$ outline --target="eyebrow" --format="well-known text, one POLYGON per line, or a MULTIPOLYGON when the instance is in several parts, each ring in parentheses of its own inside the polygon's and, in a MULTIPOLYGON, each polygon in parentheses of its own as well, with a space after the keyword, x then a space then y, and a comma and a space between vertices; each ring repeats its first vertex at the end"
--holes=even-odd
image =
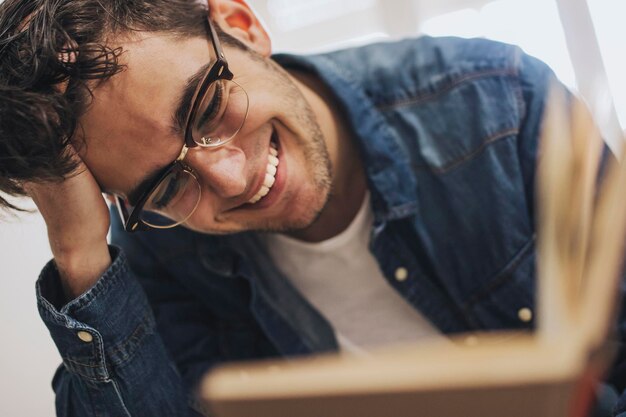
POLYGON ((214 63, 214 61, 212 60, 203 66, 193 75, 188 79, 185 85, 178 101, 178 105, 173 116, 172 115, 173 123, 172 127, 175 133, 181 134, 184 133, 186 118, 190 110, 193 103, 191 102, 196 90, 206 74, 214 63))
MULTIPOLYGON (((174 133, 181 136, 184 135, 186 118, 191 108, 193 97, 198 86, 211 66, 213 65, 214 61, 210 61, 198 69, 192 76, 188 78, 184 86, 178 102, 177 107, 173 115, 171 116, 172 122, 171 128, 174 133)), ((168 165, 157 168, 153 170, 146 175, 132 188, 127 197, 132 206, 135 204, 141 195, 151 184, 156 179, 155 177, 165 169, 168 165)))

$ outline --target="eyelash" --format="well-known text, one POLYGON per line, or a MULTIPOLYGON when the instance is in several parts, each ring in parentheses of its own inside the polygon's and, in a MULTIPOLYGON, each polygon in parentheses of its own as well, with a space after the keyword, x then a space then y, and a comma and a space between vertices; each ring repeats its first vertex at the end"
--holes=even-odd
POLYGON ((162 196, 156 201, 153 200, 153 203, 157 208, 161 209, 167 206, 171 202, 173 197, 181 190, 177 183, 174 179, 170 179, 164 191, 162 196))
POLYGON ((211 101, 207 107, 207 111, 205 111, 200 119, 197 123, 197 126, 200 127, 204 126, 207 122, 212 120, 218 113, 222 103, 223 93, 224 86, 219 82, 217 82, 216 87, 216 91, 211 101))
MULTIPOLYGON (((216 90, 214 95, 205 112, 197 123, 200 128, 206 123, 214 118, 221 108, 224 90, 224 86, 219 81, 216 85, 216 90)), ((162 195, 157 201, 153 200, 153 204, 158 208, 166 207, 179 190, 179 187, 175 187, 175 181, 170 180, 165 190, 162 195)))

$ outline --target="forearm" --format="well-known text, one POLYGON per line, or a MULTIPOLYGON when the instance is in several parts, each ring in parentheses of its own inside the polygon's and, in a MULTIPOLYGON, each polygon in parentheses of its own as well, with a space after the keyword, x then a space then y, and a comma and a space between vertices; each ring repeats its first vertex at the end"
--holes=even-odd
POLYGON ((24 185, 46 223, 50 246, 66 298, 70 300, 85 292, 95 284, 111 263, 107 243, 107 234, 109 230, 110 220, 109 214, 99 186, 94 178, 77 154, 70 148, 71 157, 78 165, 75 171, 62 181, 53 181, 41 183, 28 183, 24 185))
POLYGON ((63 366, 56 376, 53 384, 57 397, 57 414, 63 416, 101 415, 106 416, 165 416, 170 417, 195 415, 189 410, 183 384, 156 331, 154 319, 143 291, 131 274, 124 256, 114 249, 112 253, 112 264, 87 292, 67 303, 61 288, 60 278, 55 264, 51 263, 46 266, 37 285, 39 310, 63 358, 63 366))

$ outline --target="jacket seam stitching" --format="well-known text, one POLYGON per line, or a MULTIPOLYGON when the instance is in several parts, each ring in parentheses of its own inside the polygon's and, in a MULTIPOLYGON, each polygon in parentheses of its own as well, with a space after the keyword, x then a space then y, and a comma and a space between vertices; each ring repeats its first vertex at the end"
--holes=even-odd
POLYGON ((121 392, 115 379, 111 378, 106 382, 111 382, 112 385, 118 399, 122 408, 128 417, 131 417, 131 414, 127 407, 123 398, 121 392))
POLYGON ((490 145, 500 140, 519 133, 519 129, 517 127, 513 128, 510 128, 499 131, 487 137, 477 148, 466 154, 441 167, 434 167, 426 164, 414 165, 414 169, 428 169, 432 172, 438 174, 444 174, 462 164, 476 157, 486 149, 490 145))
POLYGON ((496 289, 506 282, 509 277, 508 272, 515 270, 524 259, 526 255, 532 247, 532 245, 535 240, 535 235, 533 234, 523 245, 521 249, 514 255, 510 261, 506 263, 503 269, 496 273, 488 286, 482 289, 467 300, 462 306, 462 310, 466 311, 473 305, 480 300, 487 294, 491 293, 496 289))
POLYGON ((154 333, 154 329, 150 322, 150 312, 147 311, 141 321, 130 335, 122 342, 113 346, 109 349, 107 349, 107 356, 111 357, 118 354, 124 358, 118 361, 112 360, 113 363, 118 366, 122 365, 132 359, 137 352, 144 339, 154 333), (128 347, 133 344, 137 345, 131 354, 128 351, 128 347))
POLYGON ((435 92, 423 93, 417 93, 412 97, 388 103, 376 105, 376 107, 382 112, 397 107, 420 104, 426 102, 435 100, 457 87, 469 81, 497 76, 517 77, 518 73, 517 70, 513 68, 507 68, 503 69, 496 69, 470 73, 459 77, 446 83, 435 92))
POLYGON ((63 360, 71 363, 80 367, 97 368, 101 368, 101 365, 94 365, 88 364, 71 359, 67 357, 64 357, 63 360))

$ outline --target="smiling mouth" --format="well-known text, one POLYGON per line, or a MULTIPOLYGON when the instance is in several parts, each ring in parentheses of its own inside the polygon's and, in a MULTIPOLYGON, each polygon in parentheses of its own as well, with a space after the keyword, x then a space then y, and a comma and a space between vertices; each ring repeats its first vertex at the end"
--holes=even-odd
POLYGON ((277 146, 276 142, 276 138, 272 135, 267 161, 265 177, 262 185, 255 195, 246 203, 251 204, 255 204, 261 200, 269 193, 276 181, 276 174, 279 163, 277 146))

